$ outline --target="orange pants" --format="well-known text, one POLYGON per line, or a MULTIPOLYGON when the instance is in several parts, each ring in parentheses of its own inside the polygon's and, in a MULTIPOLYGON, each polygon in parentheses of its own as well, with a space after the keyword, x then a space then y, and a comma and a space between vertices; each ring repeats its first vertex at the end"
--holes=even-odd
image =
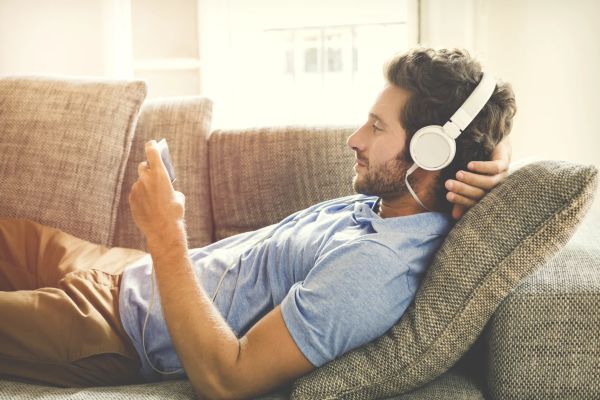
POLYGON ((140 363, 136 352, 120 322, 118 306, 118 293, 123 268, 146 254, 142 251, 122 248, 109 248, 81 240, 59 230, 21 219, 0 219, 0 377, 61 386, 84 386, 113 385, 143 382, 139 372, 140 363))

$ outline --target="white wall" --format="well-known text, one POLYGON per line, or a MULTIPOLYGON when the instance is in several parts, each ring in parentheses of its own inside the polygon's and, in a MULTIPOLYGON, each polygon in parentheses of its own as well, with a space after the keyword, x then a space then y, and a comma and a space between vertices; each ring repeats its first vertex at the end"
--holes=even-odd
POLYGON ((104 74, 102 0, 0 0, 0 74, 55 74, 100 75, 104 74))
POLYGON ((600 109, 600 26, 600 2, 596 0, 559 1, 530 0, 526 2, 515 0, 491 1, 488 12, 490 23, 487 27, 488 62, 514 84, 519 106, 519 116, 515 129, 515 150, 519 155, 536 154, 545 158, 567 159, 594 164, 600 168, 600 127, 597 122, 600 109))
POLYGON ((485 67, 512 84, 516 95, 518 110, 512 134, 514 160, 530 157, 545 159, 561 159, 593 164, 600 168, 600 127, 597 122, 600 111, 600 43, 600 0, 422 0, 422 43, 432 46, 465 47, 482 60, 485 67))

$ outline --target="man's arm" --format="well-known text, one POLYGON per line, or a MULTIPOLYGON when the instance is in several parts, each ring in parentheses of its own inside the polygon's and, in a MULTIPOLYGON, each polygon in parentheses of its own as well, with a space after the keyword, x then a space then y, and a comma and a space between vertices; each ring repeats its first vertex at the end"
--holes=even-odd
POLYGON ((265 316, 238 340, 204 291, 196 282, 185 246, 172 246, 167 249, 159 241, 149 244, 154 263, 164 316, 176 350, 189 378, 200 397, 212 399, 250 398, 269 391, 289 381, 310 371, 314 368, 297 347, 284 322, 279 305, 265 316))
POLYGON ((452 210, 452 215, 455 219, 459 219, 467 211, 476 204, 491 190, 506 179, 511 158, 512 149, 508 135, 495 148, 491 157, 491 161, 473 161, 468 164, 468 169, 473 172, 463 171, 457 172, 456 180, 449 179, 445 182, 445 186, 448 191, 447 196, 447 200, 455 205, 452 210))
POLYGON ((147 239, 148 247, 153 260, 165 320, 175 348, 186 372, 198 396, 203 399, 238 398, 247 398, 269 391, 314 369, 293 340, 283 320, 279 306, 266 315, 241 338, 237 338, 203 290, 197 283, 188 254, 187 242, 183 220, 184 210, 184 198, 182 194, 174 191, 168 178, 154 141, 146 144, 146 152, 150 168, 143 162, 138 169, 139 179, 133 186, 129 201, 134 220, 147 239))

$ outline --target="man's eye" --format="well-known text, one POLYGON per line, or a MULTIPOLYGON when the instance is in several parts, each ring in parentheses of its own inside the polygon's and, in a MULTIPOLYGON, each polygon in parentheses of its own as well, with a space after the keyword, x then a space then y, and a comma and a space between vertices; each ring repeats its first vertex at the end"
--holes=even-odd
POLYGON ((381 131, 383 130, 376 125, 377 124, 372 124, 372 127, 374 132, 381 131))

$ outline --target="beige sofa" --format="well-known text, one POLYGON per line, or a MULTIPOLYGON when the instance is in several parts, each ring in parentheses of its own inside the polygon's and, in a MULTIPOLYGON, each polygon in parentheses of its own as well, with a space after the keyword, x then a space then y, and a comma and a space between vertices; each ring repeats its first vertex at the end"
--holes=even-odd
MULTIPOLYGON (((350 127, 311 127, 289 126, 234 130, 211 130, 211 100, 199 97, 168 98, 143 102, 143 87, 134 87, 142 93, 131 103, 129 115, 139 115, 138 121, 123 117, 123 130, 132 132, 118 137, 122 144, 122 172, 115 175, 105 193, 92 195, 109 205, 97 212, 110 214, 112 219, 99 223, 99 229, 77 230, 81 224, 64 224, 60 219, 74 219, 90 207, 56 214, 19 208, 12 203, 10 212, 2 207, 0 215, 28 217, 56 226, 90 240, 107 245, 145 249, 144 242, 130 216, 127 201, 129 190, 136 177, 136 165, 143 160, 143 143, 149 139, 165 137, 169 144, 177 175, 174 187, 186 195, 186 217, 190 247, 199 247, 230 235, 274 223, 293 212, 320 201, 352 193, 351 182, 354 155, 346 147, 345 140, 352 131, 350 127)), ((554 260, 522 282, 501 304, 474 345, 452 368, 434 380, 394 399, 573 398, 590 398, 600 396, 600 315, 597 311, 600 307, 600 239, 598 215, 590 215, 571 242, 554 260), (554 313, 559 308, 567 313, 554 313)), ((104 388, 64 389, 0 380, 0 399, 53 398, 86 399, 90 398, 123 399, 194 398, 188 381, 168 381, 143 385, 104 388)), ((0 155, 12 151, 2 132, 11 130, 17 123, 3 101, 12 85, 0 86, 0 155)), ((287 399, 289 387, 261 398, 268 399, 287 399)), ((10 157, 3 157, 0 179, 15 171, 5 167, 10 157)), ((91 153, 116 151, 106 143, 105 147, 94 149, 91 153)), ((56 188, 49 196, 63 196, 65 187, 56 188)), ((91 173, 100 182, 105 175, 91 173)), ((0 184, 0 192, 9 186, 0 184)))

